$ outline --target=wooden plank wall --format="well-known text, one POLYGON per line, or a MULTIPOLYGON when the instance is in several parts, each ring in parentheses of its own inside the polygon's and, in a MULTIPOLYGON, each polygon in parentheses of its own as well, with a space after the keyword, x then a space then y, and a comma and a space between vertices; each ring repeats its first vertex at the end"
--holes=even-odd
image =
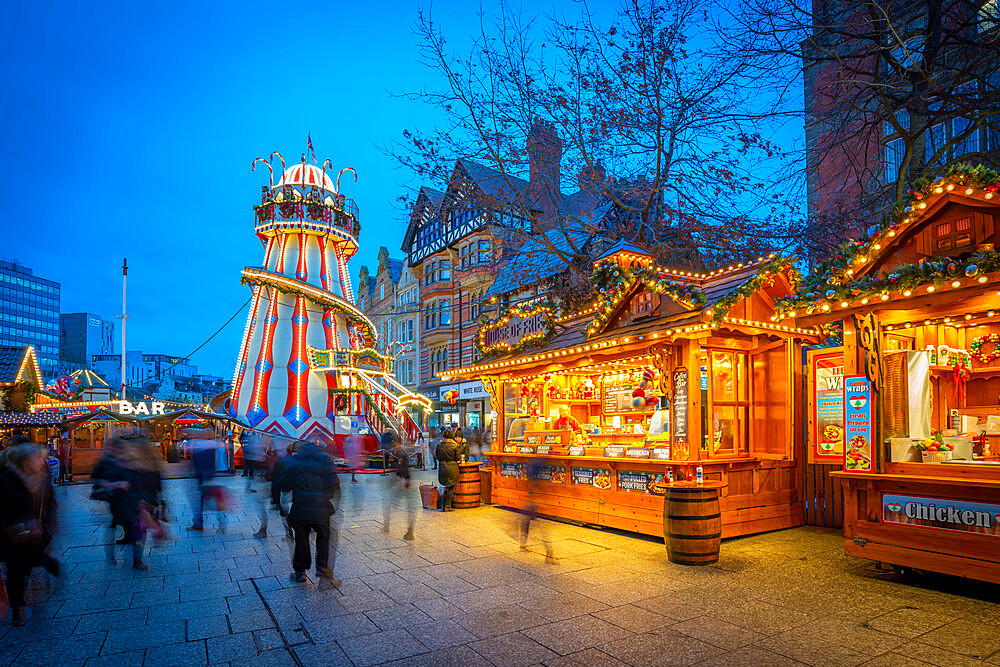
POLYGON ((805 524, 825 527, 838 528, 842 527, 844 518, 844 497, 840 482, 829 475, 830 471, 842 469, 839 465, 816 464, 807 463, 804 467, 805 478, 802 486, 803 492, 803 509, 805 513, 805 524))

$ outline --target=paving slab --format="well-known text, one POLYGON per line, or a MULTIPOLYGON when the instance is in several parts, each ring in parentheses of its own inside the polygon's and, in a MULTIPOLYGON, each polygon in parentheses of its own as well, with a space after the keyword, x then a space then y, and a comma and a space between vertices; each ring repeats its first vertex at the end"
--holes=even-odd
MULTIPOLYGON (((524 553, 516 540, 516 516, 503 509, 486 507, 451 513, 421 511, 413 544, 381 532, 381 500, 385 479, 367 479, 349 486, 342 504, 340 541, 331 558, 340 586, 318 581, 311 571, 305 584, 289 582, 291 544, 283 538, 276 516, 267 539, 254 538, 259 510, 255 494, 243 493, 244 479, 220 478, 235 494, 226 534, 214 532, 216 517, 209 517, 205 534, 177 530, 191 522, 191 480, 167 479, 165 487, 174 533, 165 544, 147 547, 148 572, 132 571, 130 553, 119 547, 117 564, 106 563, 104 545, 110 538, 106 508, 88 500, 89 485, 58 486, 62 531, 53 542, 53 551, 63 562, 63 576, 57 580, 38 570, 29 581, 28 626, 16 629, 0 621, 0 667, 12 664, 112 665, 116 667, 202 664, 239 666, 410 664, 414 665, 642 665, 677 664, 769 666, 774 665, 1000 665, 1000 587, 940 576, 908 577, 876 571, 863 561, 845 557, 838 531, 806 527, 724 541, 719 565, 689 568, 668 563, 662 542, 649 537, 546 521, 544 527, 561 562, 546 565, 542 546, 524 553)), ((414 470, 416 479, 427 482, 434 474, 414 470)))

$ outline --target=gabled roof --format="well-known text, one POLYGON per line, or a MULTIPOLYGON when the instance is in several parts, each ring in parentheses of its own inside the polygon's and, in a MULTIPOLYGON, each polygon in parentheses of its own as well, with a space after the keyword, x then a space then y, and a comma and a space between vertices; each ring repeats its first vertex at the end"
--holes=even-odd
MULTIPOLYGON (((486 196, 495 200, 506 201, 518 196, 527 197, 529 182, 514 176, 506 175, 498 171, 462 157, 456 163, 456 170, 460 167, 483 192, 486 196)), ((456 180, 453 173, 452 181, 456 180)))
POLYGON ((624 240, 620 240, 603 252, 595 261, 601 260, 622 252, 635 254, 650 257, 651 260, 653 258, 649 253, 630 242, 624 240))
POLYGON ((11 384, 24 380, 30 381, 40 390, 43 383, 34 348, 30 346, 0 346, 0 384, 11 384))
MULTIPOLYGON (((784 258, 761 260, 715 271, 709 274, 684 275, 657 267, 645 270, 647 276, 653 275, 655 280, 665 281, 666 288, 663 294, 678 303, 686 313, 700 321, 714 314, 725 317, 730 308, 748 295, 738 292, 762 275, 775 272, 774 281, 781 275, 781 283, 788 294, 792 289, 792 282, 785 273, 790 270, 790 261, 784 258), (714 313, 718 305, 724 312, 714 313), (690 302, 685 300, 684 296, 691 296, 690 302)), ((602 294, 598 296, 598 312, 591 325, 593 336, 602 333, 628 305, 632 297, 642 289, 647 289, 642 280, 637 279, 623 292, 619 292, 617 297, 602 294), (612 309, 606 314, 601 309, 608 306, 612 309)), ((759 280, 752 291, 772 290, 772 283, 761 284, 759 280)))
POLYGON ((416 214, 418 209, 430 209, 436 211, 439 209, 444 199, 445 193, 435 189, 424 186, 422 186, 419 191, 416 199, 411 210, 410 220, 401 245, 401 249, 404 253, 408 253, 413 240, 413 237, 419 227, 421 221, 418 215, 416 214))
POLYGON ((72 378, 79 379, 82 386, 86 388, 92 388, 97 387, 110 388, 107 382, 99 375, 88 369, 74 371, 71 375, 72 378))
POLYGON ((567 264, 563 257, 573 260, 593 236, 592 232, 581 227, 568 226, 564 228, 556 228, 536 237, 528 237, 512 256, 503 263, 497 272, 497 277, 485 294, 487 298, 496 295, 502 295, 527 287, 567 269, 567 264))
POLYGON ((388 258, 388 267, 389 279, 394 286, 398 282, 402 272, 403 262, 401 259, 393 258, 388 258))

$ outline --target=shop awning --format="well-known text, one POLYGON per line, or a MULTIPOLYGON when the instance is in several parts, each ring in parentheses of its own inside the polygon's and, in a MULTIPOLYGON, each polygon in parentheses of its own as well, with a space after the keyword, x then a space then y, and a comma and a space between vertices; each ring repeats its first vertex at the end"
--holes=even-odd
POLYGON ((177 421, 187 422, 213 420, 228 422, 240 423, 229 416, 211 412, 189 409, 176 411, 169 413, 147 417, 142 421, 146 422, 177 421))
POLYGON ((70 427, 89 422, 127 422, 133 424, 140 422, 136 418, 129 416, 125 416, 101 409, 94 412, 78 415, 64 419, 62 423, 70 427))

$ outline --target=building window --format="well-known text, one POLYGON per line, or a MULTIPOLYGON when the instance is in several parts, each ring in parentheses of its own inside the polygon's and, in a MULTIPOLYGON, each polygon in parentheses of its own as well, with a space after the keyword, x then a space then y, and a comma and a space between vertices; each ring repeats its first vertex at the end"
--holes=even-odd
POLYGON ((406 338, 407 342, 413 342, 414 336, 414 320, 410 319, 407 323, 407 327, 406 338))
POLYGON ((449 300, 442 300, 439 304, 439 308, 440 312, 439 317, 439 322, 441 326, 450 326, 451 322, 451 305, 449 300))
POLYGON ((652 310, 652 294, 648 292, 643 292, 636 296, 635 303, 635 314, 640 315, 649 314, 652 310))
POLYGON ((978 15, 977 28, 980 33, 989 31, 1000 25, 1000 0, 985 0, 981 5, 978 11, 978 15))
POLYGON ((471 265, 472 261, 470 255, 472 244, 467 244, 462 246, 461 246, 459 251, 460 257, 460 265, 461 269, 466 269, 471 265))
POLYGON ((480 240, 477 245, 478 249, 478 253, 477 260, 479 264, 487 264, 491 262, 491 257, 490 242, 487 240, 480 240))
POLYGON ((472 295, 470 298, 470 306, 469 310, 470 316, 470 320, 476 320, 479 316, 481 309, 481 295, 472 295))
MULTIPOLYGON (((896 62, 904 69, 916 69, 922 66, 923 58, 924 36, 918 35, 910 38, 902 42, 898 42, 895 37, 890 37, 891 41, 889 47, 891 60, 896 62)), ((887 63, 887 69, 892 72, 893 66, 887 63)))
POLYGON ((450 281, 451 279, 450 260, 446 259, 438 261, 438 274, 437 279, 440 281, 450 281))
POLYGON ((973 250, 974 242, 972 235, 970 218, 963 218, 947 222, 941 222, 935 225, 934 232, 934 255, 950 255, 973 250))
MULTIPOLYGON (((887 184, 895 183, 901 170, 906 148, 904 139, 899 136, 891 123, 885 122, 885 133, 886 141, 885 148, 886 180, 887 184)), ((896 111, 895 117, 898 124, 905 130, 909 130, 909 113, 905 110, 896 111)))

